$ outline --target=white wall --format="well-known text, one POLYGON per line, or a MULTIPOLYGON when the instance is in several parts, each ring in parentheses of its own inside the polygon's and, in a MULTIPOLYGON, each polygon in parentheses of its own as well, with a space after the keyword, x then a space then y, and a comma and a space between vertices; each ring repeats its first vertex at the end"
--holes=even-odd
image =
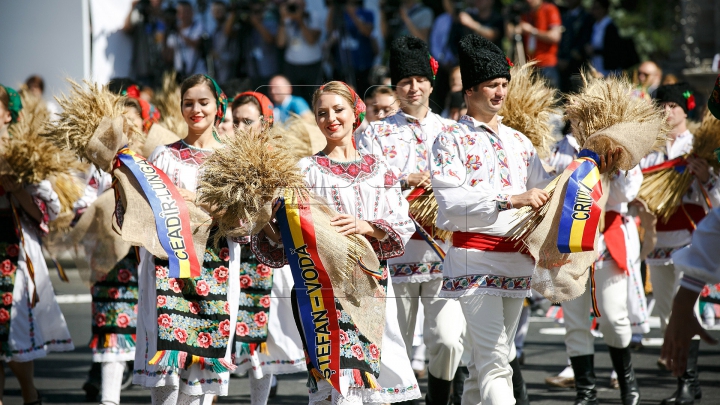
POLYGON ((15 88, 32 74, 40 74, 45 80, 47 98, 67 91, 68 87, 65 82, 65 76, 78 80, 90 77, 90 47, 89 12, 87 0, 0 0, 0 77, 0 83, 15 88))
POLYGON ((90 0, 90 9, 92 25, 92 80, 101 83, 106 83, 112 78, 130 76, 132 53, 132 42, 131 37, 122 31, 125 20, 131 9, 132 0, 90 0))

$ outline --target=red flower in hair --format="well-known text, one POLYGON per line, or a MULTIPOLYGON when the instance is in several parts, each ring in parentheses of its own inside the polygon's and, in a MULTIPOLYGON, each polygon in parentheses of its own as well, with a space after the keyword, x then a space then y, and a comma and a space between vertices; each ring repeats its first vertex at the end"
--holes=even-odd
POLYGON ((514 65, 512 61, 506 56, 506 60, 508 64, 509 67, 513 67, 514 65))
POLYGON ((695 100, 694 96, 691 91, 686 91, 682 94, 686 100, 687 106, 688 111, 689 111, 693 110, 696 106, 695 100))
POLYGON ((430 55, 429 54, 430 62, 430 66, 433 73, 433 80, 434 80, 436 75, 439 68, 439 64, 435 58, 430 55))

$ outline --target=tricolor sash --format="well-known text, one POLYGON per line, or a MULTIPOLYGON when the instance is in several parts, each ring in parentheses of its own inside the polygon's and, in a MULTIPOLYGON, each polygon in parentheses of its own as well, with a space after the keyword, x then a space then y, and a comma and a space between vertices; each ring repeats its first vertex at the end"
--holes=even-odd
POLYGON ((188 208, 178 190, 166 174, 138 154, 127 148, 123 148, 118 152, 115 163, 115 168, 122 166, 128 168, 140 186, 153 212, 159 241, 167 254, 169 263, 169 278, 195 278, 200 276, 201 263, 198 259, 194 245, 188 208))
POLYGON ((559 225, 557 244, 560 253, 572 253, 593 250, 597 234, 598 225, 602 210, 598 203, 603 193, 598 166, 599 158, 597 154, 587 149, 583 149, 578 156, 565 170, 573 172, 568 179, 565 195, 562 199, 563 205, 559 225))
POLYGON ((290 201, 287 194, 288 202, 282 196, 279 200, 280 207, 277 213, 277 218, 286 255, 294 280, 299 316, 308 358, 313 368, 339 392, 344 394, 347 390, 347 386, 341 388, 340 379, 341 374, 340 357, 340 327, 336 309, 333 289, 330 278, 319 256, 313 220, 309 205, 295 199, 290 201))

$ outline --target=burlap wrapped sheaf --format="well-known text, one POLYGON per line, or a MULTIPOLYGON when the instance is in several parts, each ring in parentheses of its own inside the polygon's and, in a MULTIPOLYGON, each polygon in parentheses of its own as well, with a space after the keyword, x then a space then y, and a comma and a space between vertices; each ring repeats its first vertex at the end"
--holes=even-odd
POLYGON ((330 277, 334 294, 344 309, 351 317, 358 330, 381 349, 385 323, 385 316, 386 294, 384 287, 380 285, 379 280, 362 270, 357 261, 361 261, 365 267, 375 270, 380 268, 380 263, 372 247, 365 237, 356 235, 345 237, 339 234, 335 226, 331 225, 330 219, 338 215, 321 197, 311 194, 310 198, 311 210, 319 256, 330 277))
POLYGON ((149 157, 159 145, 160 146, 174 143, 181 139, 178 135, 167 129, 160 124, 154 124, 149 130, 143 146, 139 152, 140 152, 142 156, 149 157))
MULTIPOLYGON (((588 269, 598 257, 597 240, 593 251, 568 254, 560 253, 557 247, 559 224, 570 171, 565 171, 561 176, 548 203, 547 212, 538 226, 524 238, 524 243, 537 263, 532 280, 532 287, 552 302, 564 302, 578 297, 585 291, 588 275, 588 269)), ((590 136, 584 144, 582 149, 590 149, 602 156, 619 147, 623 149, 616 167, 621 170, 629 170, 636 166, 640 161, 653 147, 662 123, 659 119, 641 123, 632 122, 615 124, 590 136)), ((603 210, 607 200, 609 191, 609 176, 601 175, 603 194, 598 203, 603 210)))
MULTIPOLYGON (((117 153, 127 142, 127 137, 124 132, 127 128, 123 117, 118 117, 114 119, 104 118, 88 143, 86 154, 100 169, 113 173, 118 182, 119 196, 124 212, 122 220, 122 229, 117 229, 123 240, 135 246, 142 246, 155 256, 166 261, 168 257, 159 240, 155 223, 155 217, 149 204, 138 182, 126 167, 121 166, 113 171, 114 160, 117 153)), ((204 211, 191 202, 186 202, 188 209, 191 223, 193 239, 198 259, 202 261, 211 225, 211 217, 204 211)))

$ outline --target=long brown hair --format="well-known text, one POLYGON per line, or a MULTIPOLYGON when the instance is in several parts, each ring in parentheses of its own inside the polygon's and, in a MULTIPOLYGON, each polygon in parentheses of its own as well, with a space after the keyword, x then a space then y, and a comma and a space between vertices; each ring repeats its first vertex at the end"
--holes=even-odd
POLYGON ((202 84, 206 85, 214 96, 217 103, 217 96, 215 93, 214 86, 211 80, 206 76, 202 74, 197 74, 192 76, 191 76, 184 80, 181 85, 181 100, 183 99, 184 95, 189 89, 202 84))

